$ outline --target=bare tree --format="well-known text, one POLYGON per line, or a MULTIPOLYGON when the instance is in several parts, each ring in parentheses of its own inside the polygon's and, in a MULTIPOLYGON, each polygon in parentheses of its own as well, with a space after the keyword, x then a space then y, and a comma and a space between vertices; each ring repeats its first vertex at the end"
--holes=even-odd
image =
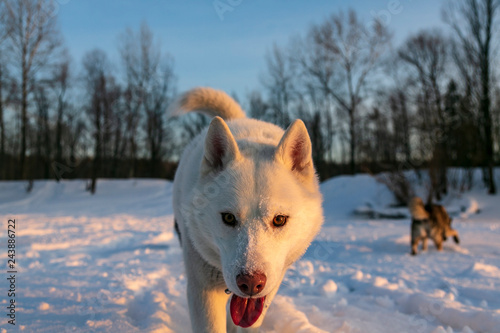
POLYGON ((307 80, 302 80, 300 69, 300 63, 297 59, 296 54, 302 46, 296 43, 290 45, 289 49, 281 48, 274 44, 271 50, 266 55, 266 72, 261 75, 260 80, 265 89, 267 99, 265 103, 260 94, 254 93, 250 96, 250 109, 253 115, 284 127, 289 125, 291 117, 298 117, 302 119, 308 129, 313 145, 313 159, 317 170, 321 170, 331 150, 333 138, 333 121, 331 113, 331 104, 329 100, 329 96, 325 96, 324 92, 320 91, 307 80))
POLYGON ((124 100, 124 118, 126 125, 124 149, 128 151, 128 155, 131 160, 131 164, 129 174, 133 177, 136 175, 138 150, 138 126, 143 117, 142 111, 144 95, 144 67, 141 62, 142 57, 140 43, 140 39, 133 30, 128 28, 120 37, 119 44, 119 51, 121 56, 122 66, 125 77, 125 88, 123 96, 124 100))
POLYGON ((426 143, 422 151, 433 152, 429 169, 431 179, 431 185, 430 198, 434 197, 439 201, 442 194, 447 194, 447 177, 448 151, 446 133, 443 132, 447 124, 444 111, 443 88, 447 78, 446 73, 448 58, 448 41, 437 31, 422 31, 417 34, 408 38, 398 52, 398 56, 408 65, 410 74, 414 76, 418 89, 416 101, 420 103, 418 110, 418 117, 423 136, 421 141, 426 143))
POLYGON ((289 55, 285 51, 274 44, 271 50, 266 53, 266 62, 267 72, 260 77, 261 82, 267 91, 269 107, 266 114, 266 120, 284 127, 288 126, 290 122, 290 108, 294 94, 295 94, 294 79, 297 75, 294 67, 294 63, 290 61, 289 55))
MULTIPOLYGON (((175 83, 176 79, 173 70, 173 59, 167 54, 163 54, 159 45, 154 40, 153 34, 147 25, 143 23, 139 31, 135 32, 129 29, 121 38, 120 50, 126 74, 127 84, 126 95, 131 103, 127 112, 128 129, 135 133, 139 120, 143 120, 144 128, 146 135, 146 148, 148 152, 150 161, 150 176, 154 177, 159 175, 158 167, 163 154, 162 149, 165 138, 165 110, 175 94, 175 83)), ((136 143, 129 137, 130 146, 134 149, 136 143)))
POLYGON ((5 10, 9 46, 13 56, 12 57, 15 67, 19 70, 21 79, 21 140, 19 177, 25 176, 25 162, 27 146, 28 104, 28 96, 33 90, 29 83, 36 82, 35 78, 38 71, 49 63, 50 58, 60 44, 59 32, 56 27, 55 7, 52 2, 43 0, 2 0, 5 10))
POLYGON ((354 11, 350 10, 346 15, 342 12, 333 15, 323 23, 312 28, 309 34, 308 50, 298 57, 301 64, 306 73, 316 79, 320 89, 324 91, 336 101, 340 109, 347 114, 348 118, 350 157, 350 169, 353 174, 356 169, 356 129, 361 105, 366 98, 366 83, 376 68, 380 60, 390 43, 391 35, 385 27, 379 22, 375 21, 372 26, 367 26, 359 19, 354 11))
POLYGON ((479 102, 478 108, 480 116, 479 118, 482 130, 482 139, 484 143, 485 177, 483 177, 487 183, 489 194, 495 194, 497 190, 493 173, 494 161, 493 127, 492 115, 491 111, 492 105, 492 71, 493 44, 498 29, 495 29, 494 24, 500 9, 500 0, 461 0, 459 1, 449 1, 448 6, 444 12, 444 18, 450 24, 454 31, 458 42, 466 59, 470 60, 478 76, 479 87, 475 92, 479 102))
POLYGON ((268 108, 267 104, 264 100, 260 92, 256 90, 254 90, 247 96, 248 104, 248 111, 252 118, 261 119, 263 119, 265 115, 268 108))
POLYGON ((9 27, 7 23, 7 16, 6 5, 4 1, 0 1, 0 45, 5 39, 8 35, 10 31, 9 32, 9 27))
POLYGON ((12 80, 9 74, 8 68, 2 58, 2 54, 0 54, 0 161, 3 161, 0 164, 0 178, 5 178, 6 168, 5 162, 6 150, 6 134, 5 119, 4 112, 7 105, 9 103, 12 90, 11 82, 12 80))
POLYGON ((63 136, 64 120, 68 102, 67 103, 66 96, 70 82, 70 59, 68 54, 66 53, 62 61, 56 65, 52 74, 52 87, 54 92, 57 97, 57 101, 56 108, 57 112, 56 119, 55 148, 55 160, 59 162, 63 162, 63 136))
POLYGON ((82 136, 86 129, 86 124, 81 117, 79 112, 76 112, 69 107, 68 106, 69 112, 66 113, 64 124, 63 135, 69 149, 69 165, 75 165, 77 160, 77 149, 80 144, 82 136))
POLYGON ((0 178, 4 178, 5 166, 5 132, 4 111, 5 105, 7 101, 4 95, 5 86, 8 85, 7 76, 7 69, 0 57, 0 159, 2 162, 0 166, 0 178))
POLYGON ((38 178, 43 178, 48 179, 49 177, 51 153, 51 139, 50 135, 51 131, 49 123, 49 99, 47 95, 46 88, 42 85, 38 85, 34 93, 35 101, 37 110, 36 133, 36 151, 37 163, 31 166, 34 170, 30 173, 38 178), (37 170, 43 171, 38 173, 37 170), (39 167, 43 165, 43 169, 39 167))
POLYGON ((437 31, 423 31, 409 38, 399 50, 398 54, 401 59, 409 65, 410 69, 414 72, 421 91, 425 98, 425 102, 428 103, 427 108, 428 112, 423 115, 424 121, 438 125, 444 124, 444 118, 442 102, 442 82, 444 81, 446 72, 446 65, 448 58, 448 41, 437 31))
POLYGON ((102 167, 103 154, 106 149, 103 149, 105 129, 110 127, 110 124, 105 122, 105 116, 110 107, 109 92, 112 88, 113 84, 113 78, 110 73, 110 66, 106 55, 103 51, 96 49, 86 54, 83 59, 84 77, 86 92, 90 100, 88 101, 87 112, 93 127, 94 147, 94 155, 91 176, 90 192, 94 194, 96 190, 97 179, 102 167))
POLYGON ((8 27, 6 23, 6 15, 5 4, 2 2, 0 2, 0 160, 4 162, 0 166, 0 178, 5 178, 6 167, 5 164, 5 129, 4 110, 7 103, 7 99, 4 93, 8 85, 8 69, 6 65, 7 61, 6 62, 5 50, 6 46, 4 42, 9 32, 8 27))
POLYGON ((145 125, 150 156, 150 170, 151 176, 156 177, 160 175, 158 169, 163 153, 163 145, 165 137, 165 111, 169 104, 173 99, 175 91, 175 77, 173 71, 173 67, 171 62, 165 62, 158 70, 157 75, 149 87, 145 100, 144 107, 146 114, 146 123, 145 125))
POLYGON ((392 121, 394 128, 394 141, 395 145, 401 147, 401 149, 396 149, 396 152, 402 151, 406 163, 409 163, 411 159, 410 128, 410 117, 407 96, 401 88, 397 88, 389 93, 388 99, 389 107, 391 111, 392 121))
POLYGON ((389 116, 382 112, 379 107, 373 107, 369 113, 364 118, 362 123, 363 127, 362 133, 360 133, 361 140, 360 145, 360 152, 365 154, 363 160, 369 163, 375 163, 380 165, 384 165, 384 163, 394 163, 396 159, 396 147, 395 149, 396 142, 389 128, 389 116))

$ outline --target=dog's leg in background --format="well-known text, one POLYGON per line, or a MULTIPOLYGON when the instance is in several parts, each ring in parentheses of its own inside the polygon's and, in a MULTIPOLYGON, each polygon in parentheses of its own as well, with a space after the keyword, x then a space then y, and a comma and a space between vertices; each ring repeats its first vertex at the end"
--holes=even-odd
POLYGON ((224 310, 229 296, 224 292, 225 286, 221 276, 214 278, 210 267, 200 256, 193 247, 189 240, 183 242, 184 259, 188 284, 187 285, 187 293, 189 308, 191 315, 191 325, 194 333, 226 333, 226 315, 224 310))
POLYGON ((416 255, 418 251, 418 246, 421 236, 420 224, 412 218, 411 231, 411 253, 412 255, 416 255))
POLYGON ((418 245, 421 238, 421 231, 418 223, 414 220, 412 220, 411 231, 411 253, 412 255, 416 255, 418 251, 418 245))
POLYGON ((422 251, 426 251, 428 247, 428 238, 426 237, 422 239, 422 251))
POLYGON ((443 247, 443 240, 441 235, 435 235, 433 238, 433 240, 435 244, 438 251, 442 251, 443 247))
POLYGON ((416 255, 418 251, 418 246, 420 239, 420 237, 412 237, 411 248, 411 253, 412 255, 416 255))

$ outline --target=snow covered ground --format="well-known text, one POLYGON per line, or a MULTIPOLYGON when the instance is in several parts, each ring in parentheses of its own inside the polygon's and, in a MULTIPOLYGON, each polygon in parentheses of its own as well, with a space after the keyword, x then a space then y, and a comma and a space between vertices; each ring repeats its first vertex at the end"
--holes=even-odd
MULTIPOLYGON (((8 281, 4 270, 0 284, 2 307, 0 332, 22 331, 31 332, 190 332, 181 251, 174 233, 171 203, 171 183, 159 180, 100 180, 95 197, 84 191, 85 181, 36 182, 31 194, 24 193, 25 182, 0 182, 0 220, 2 224, 0 248, 4 249, 3 262, 7 263, 7 220, 16 218, 16 261, 18 272, 16 279, 16 328, 11 326, 6 315, 8 281)), ((290 269, 264 323, 263 332, 378 332, 441 333, 500 332, 500 196, 488 197, 481 188, 449 200, 450 207, 459 203, 467 209, 455 216, 453 224, 460 234, 462 242, 460 246, 447 241, 442 252, 437 252, 431 243, 430 250, 415 257, 409 255, 409 219, 393 220, 369 219, 351 214, 355 209, 368 203, 372 206, 385 207, 391 202, 391 196, 385 187, 368 176, 360 175, 353 177, 337 177, 323 184, 326 223, 305 256, 290 269)))

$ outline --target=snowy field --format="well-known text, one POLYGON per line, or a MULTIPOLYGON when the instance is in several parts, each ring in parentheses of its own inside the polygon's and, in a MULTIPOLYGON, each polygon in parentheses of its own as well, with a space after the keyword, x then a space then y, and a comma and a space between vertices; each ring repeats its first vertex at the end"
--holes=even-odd
MULTIPOLYGON (((100 180, 95 197, 84 191, 85 181, 36 182, 31 194, 24 193, 25 182, 0 182, 0 218, 2 222, 1 243, 4 266, 7 262, 7 220, 16 218, 16 327, 7 323, 7 292, 6 267, 0 285, 2 296, 1 332, 21 331, 32 332, 190 332, 186 298, 186 283, 179 244, 174 234, 171 201, 172 183, 159 180, 100 180)), ((428 251, 415 257, 409 255, 409 219, 370 219, 351 213, 368 203, 372 207, 386 207, 391 201, 391 196, 385 188, 368 176, 361 175, 354 177, 339 177, 322 184, 326 219, 324 227, 304 257, 290 269, 263 325, 263 332, 338 332, 383 333, 500 332, 500 196, 488 197, 483 189, 476 189, 464 195, 451 197, 445 203, 455 214, 453 224, 460 234, 462 242, 460 247, 449 241, 445 243, 443 252, 437 252, 431 243, 428 251)))

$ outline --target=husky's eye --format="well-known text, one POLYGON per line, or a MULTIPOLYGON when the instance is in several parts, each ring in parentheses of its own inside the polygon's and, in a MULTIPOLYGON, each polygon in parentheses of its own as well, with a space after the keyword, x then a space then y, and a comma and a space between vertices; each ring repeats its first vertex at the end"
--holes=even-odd
POLYGON ((221 213, 222 219, 224 223, 230 226, 234 226, 235 225, 237 221, 236 218, 233 214, 229 213, 221 213))
POLYGON ((281 215, 276 215, 273 220, 273 225, 277 227, 281 227, 286 224, 287 220, 287 216, 281 215))

